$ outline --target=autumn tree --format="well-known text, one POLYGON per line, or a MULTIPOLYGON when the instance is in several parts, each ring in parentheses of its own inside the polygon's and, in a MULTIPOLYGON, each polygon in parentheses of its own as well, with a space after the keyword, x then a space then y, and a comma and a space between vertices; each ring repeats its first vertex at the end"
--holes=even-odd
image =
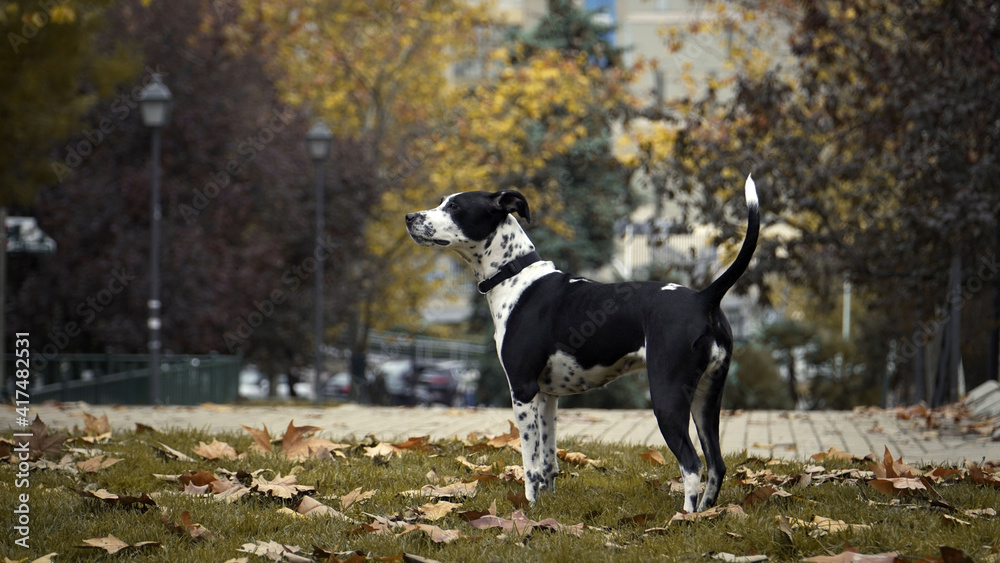
MULTIPOLYGON (((767 286, 770 271, 828 297, 838 294, 845 277, 870 300, 870 305, 893 319, 878 339, 919 340, 918 347, 958 321, 962 303, 984 299, 996 274, 991 269, 997 252, 997 218, 1000 206, 996 182, 1000 168, 998 105, 992 94, 1000 84, 998 45, 1000 29, 996 5, 974 1, 898 3, 863 0, 833 0, 794 7, 775 2, 762 18, 788 18, 792 59, 783 66, 760 64, 759 58, 745 56, 754 46, 746 25, 760 25, 759 21, 726 16, 724 23, 736 31, 732 98, 713 91, 693 102, 701 114, 673 133, 672 151, 660 161, 673 172, 671 188, 673 194, 713 193, 714 186, 751 168, 760 187, 764 224, 783 225, 785 236, 763 236, 756 256, 759 264, 747 278, 767 286)), ((986 334, 996 341, 996 316, 988 325, 961 340, 967 365, 971 383, 985 378, 986 334)), ((711 223, 724 225, 722 237, 736 236, 740 223, 736 215, 720 211, 714 198, 693 199, 689 207, 711 223)), ((953 346, 935 371, 954 374, 958 364, 957 341, 951 336, 953 346)), ((879 375, 885 360, 872 366, 868 377, 879 375)), ((912 349, 901 360, 910 360, 916 353, 912 349)))
MULTIPOLYGON (((346 282, 333 293, 348 308, 335 321, 338 338, 359 355, 366 349, 368 329, 419 326, 421 302, 435 288, 424 280, 435 256, 414 251, 401 221, 406 212, 422 208, 441 197, 428 177, 437 157, 429 141, 451 120, 449 65, 475 54, 476 27, 487 22, 484 8, 459 0, 347 1, 318 0, 294 6, 278 0, 261 0, 251 3, 243 23, 244 29, 263 29, 265 45, 277 51, 269 70, 278 82, 283 100, 314 118, 323 118, 341 142, 354 147, 353 163, 367 171, 370 182, 358 196, 358 204, 348 208, 343 227, 353 230, 356 252, 342 265, 346 282)), ((330 168, 337 169, 345 164, 334 160, 330 168)))
POLYGON ((457 132, 436 139, 444 164, 432 178, 443 192, 470 189, 494 190, 511 188, 524 190, 531 201, 533 224, 528 227, 533 240, 543 254, 568 269, 577 271, 606 265, 613 250, 614 222, 626 215, 631 203, 628 187, 630 171, 613 153, 612 128, 633 101, 627 90, 635 71, 622 63, 621 50, 606 39, 609 28, 594 21, 591 15, 568 1, 552 0, 535 28, 516 35, 493 55, 492 78, 474 86, 458 100, 457 132))
POLYGON ((54 143, 82 133, 88 124, 83 116, 121 83, 134 77, 140 69, 139 61, 131 54, 129 45, 121 41, 98 41, 97 36, 105 27, 104 13, 114 3, 108 0, 92 1, 71 0, 47 3, 17 0, 5 2, 0 12, 0 34, 4 43, 0 51, 0 137, 3 141, 0 155, 0 206, 18 205, 21 210, 33 204, 39 187, 52 181, 53 171, 49 151, 54 143))
MULTIPOLYGON (((127 41, 135 46, 144 72, 98 101, 84 119, 80 135, 69 142, 70 149, 86 139, 89 132, 104 125, 103 138, 60 178, 50 169, 34 210, 43 228, 59 243, 57 254, 21 263, 24 278, 14 297, 12 319, 36 333, 53 335, 61 352, 145 352, 147 335, 149 208, 149 132, 139 118, 137 93, 155 69, 175 95, 171 120, 163 132, 163 251, 162 261, 163 343, 167 353, 240 353, 269 373, 289 373, 295 366, 308 363, 311 352, 304 319, 310 318, 309 264, 319 245, 311 228, 311 180, 301 173, 310 168, 303 140, 308 123, 303 114, 281 101, 259 53, 242 50, 229 31, 239 14, 238 7, 193 0, 178 2, 123 2, 107 13, 107 29, 97 41, 127 41), (69 322, 80 328, 79 334, 65 335, 69 322)), ((364 190, 355 172, 345 170, 343 183, 327 198, 333 211, 345 208, 344 200, 364 190)), ((344 259, 346 249, 321 237, 331 262, 344 259)), ((62 142, 52 150, 50 163, 65 163, 67 150, 62 142)), ((335 240, 344 229, 333 224, 329 234, 335 240)), ((330 283, 339 283, 335 270, 330 283)))

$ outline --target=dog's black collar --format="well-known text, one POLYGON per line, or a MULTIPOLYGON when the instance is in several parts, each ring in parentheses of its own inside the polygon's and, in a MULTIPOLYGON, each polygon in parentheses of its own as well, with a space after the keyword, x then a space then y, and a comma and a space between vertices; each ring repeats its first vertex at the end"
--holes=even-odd
POLYGON ((485 294, 503 282, 515 276, 519 273, 526 267, 541 260, 540 256, 537 252, 533 251, 530 253, 517 258, 501 267, 499 271, 494 275, 478 284, 478 289, 481 294, 485 294))

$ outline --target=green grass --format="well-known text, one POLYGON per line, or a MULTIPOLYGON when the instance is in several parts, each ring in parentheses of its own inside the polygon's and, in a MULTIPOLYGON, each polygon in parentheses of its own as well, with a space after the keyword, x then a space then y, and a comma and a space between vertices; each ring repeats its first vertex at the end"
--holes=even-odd
MULTIPOLYGON (((524 538, 495 529, 477 530, 457 513, 463 510, 485 511, 495 501, 498 515, 507 518, 516 509, 507 496, 524 491, 521 484, 498 480, 480 483, 476 497, 454 500, 464 507, 430 524, 461 532, 463 537, 449 543, 434 543, 424 532, 378 535, 359 530, 360 525, 331 517, 301 518, 277 512, 298 503, 251 494, 232 505, 181 493, 179 484, 157 479, 154 474, 178 475, 190 469, 269 470, 267 475, 295 473, 299 483, 317 488, 316 498, 339 510, 341 497, 357 487, 378 492, 369 500, 344 511, 351 519, 370 524, 371 514, 406 517, 430 499, 405 497, 399 493, 428 484, 427 474, 433 470, 447 482, 469 477, 471 472, 454 459, 463 455, 476 464, 520 465, 520 454, 507 448, 474 450, 457 441, 436 442, 429 451, 376 461, 364 455, 364 441, 345 451, 348 459, 290 461, 278 455, 250 452, 242 459, 207 461, 191 453, 199 441, 223 440, 243 453, 254 443, 247 433, 209 434, 200 430, 172 430, 159 433, 115 433, 108 443, 89 446, 70 439, 62 448, 91 448, 124 460, 98 472, 74 475, 51 469, 31 471, 29 488, 15 488, 17 464, 0 463, 0 519, 3 523, 2 555, 16 561, 58 552, 57 561, 221 561, 244 556, 239 546, 259 540, 300 546, 310 555, 314 546, 333 552, 358 551, 372 557, 388 557, 404 552, 443 561, 639 561, 698 560, 711 553, 764 554, 779 562, 843 552, 846 541, 862 553, 898 552, 911 557, 940 557, 939 546, 948 545, 979 561, 992 556, 984 547, 1000 544, 1000 518, 971 518, 960 514, 965 510, 1000 506, 1000 488, 962 482, 935 487, 952 511, 932 507, 928 497, 902 497, 902 506, 889 506, 889 499, 862 481, 783 487, 794 497, 772 497, 746 508, 746 518, 730 515, 693 522, 669 523, 682 506, 682 498, 661 484, 680 475, 673 458, 661 447, 668 465, 656 466, 639 457, 647 448, 589 442, 567 442, 559 446, 604 461, 601 469, 562 462, 555 494, 544 494, 537 506, 523 510, 534 521, 552 518, 565 525, 586 524, 582 537, 541 529, 524 538), (793 530, 791 539, 775 524, 778 515, 809 521, 816 515, 872 526, 864 530, 813 537, 804 529, 793 530), (159 508, 109 507, 74 491, 100 488, 122 495, 152 494, 159 508), (77 547, 85 540, 111 534, 130 544, 145 541, 160 542, 163 547, 115 555, 77 547), (183 511, 214 534, 214 539, 197 542, 173 533, 161 522, 161 509, 167 509, 175 522, 183 511), (13 515, 18 493, 30 494, 30 550, 14 546, 13 515), (196 463, 167 459, 155 448, 160 441, 196 459, 196 463), (945 512, 970 522, 966 526, 945 519, 945 512), (645 534, 646 529, 663 527, 667 530, 645 534)), ((759 470, 765 466, 740 454, 725 459, 730 470, 718 504, 740 503, 754 487, 735 485, 734 473, 746 463, 759 470)), ((775 474, 801 474, 806 465, 795 462, 769 466, 775 474)), ((866 464, 824 461, 827 468, 857 467, 868 469, 866 464)), ((251 554, 250 561, 267 561, 251 554)))

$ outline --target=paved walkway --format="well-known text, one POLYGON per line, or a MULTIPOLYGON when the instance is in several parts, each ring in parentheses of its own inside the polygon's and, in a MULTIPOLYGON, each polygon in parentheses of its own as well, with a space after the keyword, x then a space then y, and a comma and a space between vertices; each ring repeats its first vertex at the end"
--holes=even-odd
MULTIPOLYGON (((241 424, 259 428, 265 424, 273 435, 280 435, 293 418, 296 424, 322 427, 322 436, 335 440, 373 435, 380 440, 402 440, 411 436, 430 435, 432 439, 463 438, 473 432, 492 436, 508 432, 511 409, 473 409, 370 407, 349 404, 324 408, 304 406, 285 407, 216 405, 210 404, 193 407, 123 407, 69 403, 31 406, 31 418, 36 414, 51 428, 83 427, 83 412, 98 416, 106 414, 114 428, 131 430, 139 422, 159 429, 192 427, 214 431, 242 431, 241 424)), ((928 431, 923 418, 903 420, 890 411, 872 409, 860 411, 740 411, 724 414, 721 420, 721 440, 724 454, 747 450, 750 455, 802 460, 833 447, 862 457, 873 451, 880 456, 887 445, 895 458, 901 456, 908 462, 948 462, 1000 460, 1000 441, 962 431, 959 426, 928 431)), ((667 451, 651 411, 624 410, 563 409, 559 411, 558 437, 647 445, 667 451)), ((13 428, 16 415, 10 406, 0 410, 6 414, 7 424, 0 423, 0 428, 13 428)))

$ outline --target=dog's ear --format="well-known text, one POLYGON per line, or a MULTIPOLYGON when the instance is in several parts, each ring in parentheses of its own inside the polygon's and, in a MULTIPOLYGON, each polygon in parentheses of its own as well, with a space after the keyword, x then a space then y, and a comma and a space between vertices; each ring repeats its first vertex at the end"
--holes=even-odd
POLYGON ((507 213, 517 213, 530 223, 530 213, 528 204, 526 198, 518 192, 514 191, 501 191, 493 194, 491 197, 494 207, 498 210, 507 213))

